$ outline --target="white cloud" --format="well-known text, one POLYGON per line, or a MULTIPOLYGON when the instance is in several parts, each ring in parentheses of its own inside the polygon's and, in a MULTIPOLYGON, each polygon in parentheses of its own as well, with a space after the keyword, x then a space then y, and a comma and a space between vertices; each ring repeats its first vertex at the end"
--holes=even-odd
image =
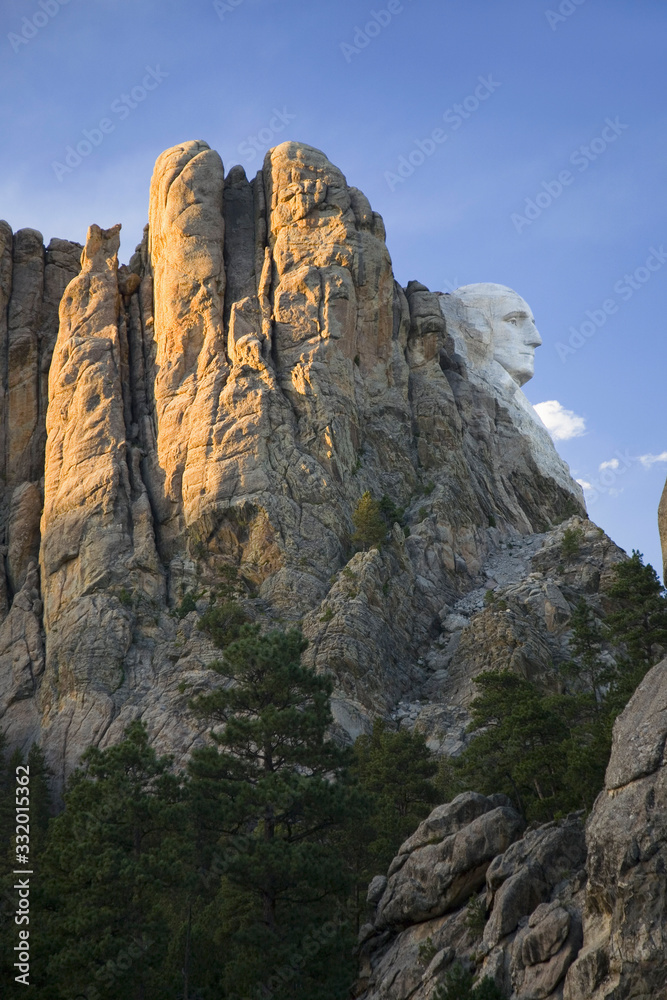
POLYGON ((583 479, 577 479, 576 482, 585 490, 589 491, 595 489, 590 483, 583 479))
POLYGON ((566 440, 583 435, 586 430, 585 419, 577 415, 572 411, 565 409, 556 399, 536 404, 534 408, 552 437, 554 441, 566 440))
POLYGON ((617 470, 620 464, 618 458, 614 458, 607 461, 603 461, 599 466, 599 471, 602 471, 606 469, 617 470))
POLYGON ((653 464, 667 462, 667 450, 658 455, 648 454, 639 457, 639 460, 644 467, 644 468, 649 469, 653 464))

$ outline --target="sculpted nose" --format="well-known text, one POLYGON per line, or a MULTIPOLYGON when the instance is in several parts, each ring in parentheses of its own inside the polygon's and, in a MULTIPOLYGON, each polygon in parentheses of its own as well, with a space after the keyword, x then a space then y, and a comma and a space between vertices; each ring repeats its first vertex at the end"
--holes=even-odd
POLYGON ((543 342, 541 337, 533 322, 532 328, 530 332, 528 341, 529 345, 535 348, 541 346, 543 342))

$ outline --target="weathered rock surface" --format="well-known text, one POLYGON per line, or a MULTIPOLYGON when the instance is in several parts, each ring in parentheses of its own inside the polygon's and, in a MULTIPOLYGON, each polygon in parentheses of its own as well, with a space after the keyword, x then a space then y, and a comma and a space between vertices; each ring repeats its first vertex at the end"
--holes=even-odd
POLYGON ((3 483, 0 489, 0 711, 3 726, 12 742, 25 743, 38 735, 41 721, 37 698, 44 669, 43 608, 37 564, 40 546, 40 519, 42 510, 48 374, 58 330, 58 309, 65 287, 80 270, 81 245, 54 238, 45 249, 40 232, 28 228, 13 234, 7 222, 0 222, 0 459, 3 483))
MULTIPOLYGON (((355 738, 378 716, 425 733, 433 749, 457 754, 464 745, 476 674, 491 667, 509 669, 557 691, 559 665, 568 658, 572 611, 582 597, 601 615, 614 565, 625 556, 585 515, 582 495, 520 389, 530 375, 539 337, 528 304, 510 289, 485 283, 440 296, 414 280, 403 289, 394 281, 381 218, 322 152, 300 143, 286 142, 269 152, 257 176, 249 180, 240 166, 225 173, 219 156, 199 139, 166 150, 155 164, 145 236, 128 265, 118 265, 119 229, 91 226, 85 246, 53 239, 45 250, 40 233, 0 224, 0 723, 14 746, 39 739, 60 782, 90 743, 114 743, 132 718, 143 718, 159 753, 171 752, 181 764, 202 736, 187 699, 211 684, 207 665, 217 653, 196 625, 209 597, 229 570, 237 574, 239 602, 252 621, 300 625, 310 642, 305 660, 335 679, 334 716, 341 739, 355 738), (355 552, 351 540, 355 504, 366 490, 396 512, 381 548, 355 552), (195 612, 179 605, 186 592, 197 593, 195 612), (568 528, 578 551, 562 547, 568 528)), ((368 890, 372 919, 363 930, 358 994, 368 1000, 430 1000, 451 963, 460 958, 492 978, 515 1000, 634 1000, 665 995, 665 762, 667 678, 663 663, 649 674, 617 724, 606 784, 587 826, 588 860, 578 816, 528 832, 506 799, 467 794, 433 812, 368 890), (487 911, 485 930, 477 934, 464 904, 472 898, 487 911)))
POLYGON ((436 808, 402 847, 390 867, 387 880, 380 876, 372 883, 368 899, 373 918, 360 932, 360 977, 354 994, 364 1000, 429 1000, 456 961, 492 978, 513 1000, 543 1000, 562 997, 563 979, 581 947, 581 920, 586 852, 582 822, 576 815, 522 834, 523 822, 502 795, 487 797, 467 792, 446 805, 436 808), (488 915, 483 931, 476 927, 465 904, 472 899, 488 915), (485 885, 485 895, 476 896, 485 885))
POLYGON ((370 887, 368 901, 373 917, 361 932, 360 975, 355 996, 368 1000, 425 1000, 432 997, 454 961, 474 969, 479 977, 490 976, 511 1000, 655 1000, 667 995, 666 935, 667 931, 667 754, 667 663, 666 659, 650 671, 615 724, 612 751, 604 786, 584 829, 577 815, 527 831, 489 863, 479 841, 469 835, 480 819, 489 822, 496 812, 490 800, 468 793, 435 810, 402 847, 386 877, 378 876, 370 887), (452 913, 439 859, 446 845, 461 837, 476 847, 467 854, 465 868, 475 873, 477 861, 486 868, 484 905, 488 916, 482 933, 475 933, 460 896, 452 913))
POLYGON ((520 834, 523 825, 520 817, 508 802, 500 804, 475 793, 465 793, 430 816, 401 848, 388 873, 388 883, 378 904, 375 924, 379 929, 405 925, 438 916, 456 908, 483 884, 488 864, 520 834))
POLYGON ((565 999, 618 1000, 667 996, 667 759, 667 660, 663 660, 648 673, 615 725, 612 750, 603 793, 599 795, 587 826, 588 859, 583 949, 566 977, 565 999))
MULTIPOLYGON (((159 156, 152 179, 148 230, 128 266, 117 266, 118 231, 91 227, 82 265, 66 272, 75 246, 54 240, 45 255, 31 230, 13 241, 2 229, 0 336, 18 346, 3 380, 2 419, 12 427, 3 504, 6 574, 0 574, 0 604, 5 614, 24 585, 31 561, 39 559, 40 634, 45 656, 30 693, 32 728, 25 729, 26 710, 13 695, 11 642, 0 663, 6 711, 1 724, 24 743, 41 734, 58 774, 72 766, 86 743, 110 741, 132 717, 143 716, 160 748, 181 755, 199 738, 198 724, 185 708, 182 684, 207 685, 206 663, 215 654, 189 617, 178 627, 171 615, 187 590, 208 595, 229 568, 237 570, 243 607, 251 620, 300 624, 311 643, 305 658, 335 680, 334 714, 341 737, 355 737, 378 715, 389 717, 408 707, 401 724, 422 727, 434 747, 456 751, 463 744, 473 675, 494 661, 553 686, 556 666, 567 653, 568 618, 581 590, 595 604, 600 580, 620 553, 608 540, 582 547, 581 557, 559 570, 558 546, 568 517, 590 534, 579 489, 547 438, 529 438, 518 418, 512 353, 501 349, 511 324, 504 311, 524 301, 504 289, 487 331, 514 389, 480 376, 465 337, 472 328, 463 297, 438 296, 414 280, 404 289, 394 282, 381 219, 321 151, 290 141, 271 150, 253 180, 236 166, 226 176, 219 155, 198 139, 172 148, 159 156), (403 509, 381 549, 353 553, 351 513, 364 490, 403 509), (65 274, 71 280, 60 306, 60 325, 53 363, 38 293, 41 280, 50 307, 65 274), (510 605, 511 615, 483 607, 488 588, 510 605), (531 564, 553 549, 542 571, 531 564), (48 413, 43 380, 50 367, 48 413), (188 625, 176 649, 172 638, 188 625)), ((514 354, 538 343, 523 302, 514 354)))

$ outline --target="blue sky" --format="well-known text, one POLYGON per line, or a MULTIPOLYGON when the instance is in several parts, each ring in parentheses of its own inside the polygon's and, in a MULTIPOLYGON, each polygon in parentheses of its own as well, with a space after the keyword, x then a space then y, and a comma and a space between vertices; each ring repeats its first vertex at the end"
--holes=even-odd
POLYGON ((266 148, 292 137, 323 149, 384 217, 396 276, 402 284, 415 277, 437 291, 480 280, 511 285, 529 301, 544 341, 536 356, 536 376, 525 388, 531 403, 554 401, 580 419, 561 417, 558 446, 577 478, 589 483, 589 513, 624 549, 638 548, 660 568, 656 511, 667 468, 667 429, 665 425, 667 241, 667 141, 664 66, 667 37, 667 6, 663 0, 401 0, 216 0, 0 0, 0 119, 0 213, 15 229, 30 225, 45 234, 83 241, 88 224, 124 224, 121 257, 127 261, 146 221, 149 183, 154 161, 164 147, 200 137, 219 151, 227 168, 240 161, 252 176, 266 148), (88 139, 92 152, 66 170, 66 149, 88 139))

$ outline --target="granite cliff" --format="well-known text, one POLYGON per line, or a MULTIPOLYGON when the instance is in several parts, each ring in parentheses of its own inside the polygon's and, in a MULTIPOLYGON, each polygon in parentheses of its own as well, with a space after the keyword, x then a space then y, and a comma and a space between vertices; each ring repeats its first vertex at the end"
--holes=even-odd
MULTIPOLYGON (((265 625, 298 625, 309 640, 306 660, 335 679, 334 718, 340 739, 353 739, 379 716, 425 732, 432 749, 455 754, 464 744, 474 675, 491 666, 513 670, 549 689, 558 688, 558 665, 567 658, 572 611, 581 597, 599 611, 610 572, 624 554, 586 516, 582 494, 520 388, 531 376, 534 350, 541 343, 528 305, 511 289, 482 283, 443 296, 412 280, 404 289, 394 280, 382 219, 322 152, 292 141, 272 149, 254 179, 235 166, 226 175, 219 155, 200 140, 167 149, 155 163, 145 237, 127 265, 118 265, 119 228, 90 227, 85 246, 55 239, 45 250, 40 233, 0 226, 0 417, 4 450, 0 505, 0 724, 16 746, 40 739, 60 783, 88 745, 113 743, 132 719, 142 718, 155 745, 182 761, 203 736, 187 698, 211 684, 207 665, 217 653, 197 625, 221 581, 233 579, 244 616, 265 625), (353 511, 366 491, 386 505, 387 537, 379 548, 353 545, 353 511), (579 538, 577 552, 564 561, 562 544, 568 528, 579 538)), ((641 747, 653 771, 622 762, 628 713, 619 725, 607 785, 588 827, 588 883, 583 829, 577 816, 527 834, 510 804, 470 793, 433 813, 370 894, 376 910, 363 942, 360 994, 372 998, 430 997, 440 972, 466 942, 461 905, 482 890, 492 915, 484 934, 483 967, 522 997, 561 997, 569 998, 649 996, 640 992, 605 992, 604 983, 625 983, 654 961, 655 935, 646 943, 614 880, 631 851, 628 829, 612 834, 616 795, 638 823, 633 795, 661 796, 654 726, 641 747), (437 947, 427 971, 420 967, 419 944, 428 938, 437 947)), ((661 858, 659 825, 628 861, 640 882, 661 858)))
MULTIPOLYGON (((494 558, 504 581, 521 582, 533 551, 565 517, 584 516, 582 496, 518 387, 529 376, 508 373, 494 359, 494 318, 473 295, 441 296, 413 281, 403 290, 393 278, 382 220, 320 151, 290 141, 270 151, 259 174, 249 181, 239 166, 225 175, 219 155, 199 140, 172 148, 157 158, 145 237, 128 265, 118 266, 119 228, 90 227, 85 247, 55 239, 45 251, 38 232, 2 230, 4 487, 1 511, 5 545, 0 638, 3 724, 15 742, 42 736, 55 771, 63 776, 89 743, 116 739, 129 719, 141 715, 162 747, 184 755, 199 735, 178 685, 205 685, 212 649, 196 627, 197 611, 181 619, 169 614, 187 592, 198 595, 199 609, 229 566, 237 571, 245 613, 253 620, 299 623, 310 641, 309 661, 336 679, 335 715, 340 728, 354 737, 370 719, 428 699, 432 706, 428 725, 446 739, 442 722, 466 704, 443 674, 453 634, 469 641, 455 603, 466 597, 471 609, 491 578, 494 558), (405 510, 383 548, 354 552, 352 512, 365 490, 405 510)), ((559 654, 552 611, 556 584, 535 579, 531 622, 542 665, 559 654)), ((608 540, 597 562, 618 558, 608 540)), ((478 286, 504 296, 501 286, 478 286)))

